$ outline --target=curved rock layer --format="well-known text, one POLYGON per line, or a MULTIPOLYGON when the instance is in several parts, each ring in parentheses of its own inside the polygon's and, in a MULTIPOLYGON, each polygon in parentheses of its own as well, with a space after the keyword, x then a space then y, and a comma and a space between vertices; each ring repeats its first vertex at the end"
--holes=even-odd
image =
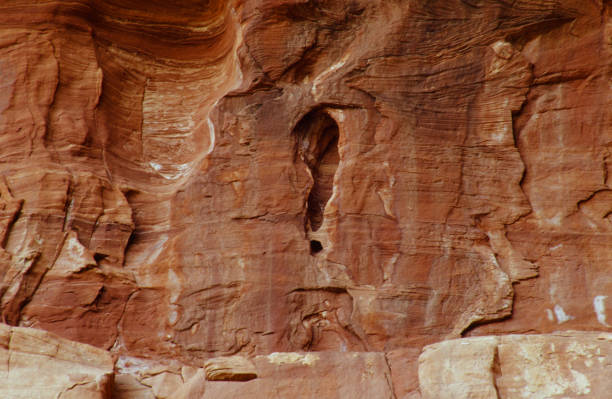
POLYGON ((612 140, 612 4, 607 0, 223 0, 141 1, 95 0, 53 1, 10 0, 0 4, 0 314, 6 324, 39 328, 110 351, 117 356, 200 365, 207 359, 235 355, 257 359, 275 352, 330 352, 330 364, 346 362, 339 352, 371 352, 385 355, 355 355, 368 364, 385 364, 375 372, 389 380, 395 397, 419 397, 416 359, 424 345, 449 338, 495 334, 547 333, 558 330, 610 331, 612 323, 608 310, 612 286, 610 144, 612 140))

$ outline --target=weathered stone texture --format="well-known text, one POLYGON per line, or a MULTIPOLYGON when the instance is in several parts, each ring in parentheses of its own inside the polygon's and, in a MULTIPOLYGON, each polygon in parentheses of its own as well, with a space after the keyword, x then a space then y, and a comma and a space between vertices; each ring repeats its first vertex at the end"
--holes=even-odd
POLYGON ((104 399, 110 398, 113 381, 113 361, 110 353, 88 345, 66 340, 44 331, 19 327, 11 327, 0 323, 0 398, 27 399, 34 398, 47 399, 74 399, 81 398, 104 399))
POLYGON ((175 364, 156 364, 145 359, 123 358, 119 360, 113 395, 116 399, 147 398, 188 399, 203 398, 207 399, 295 397, 304 398, 371 398, 392 399, 394 395, 389 366, 383 353, 373 352, 275 352, 268 355, 261 355, 248 360, 239 356, 216 358, 207 361, 204 368, 175 364))
POLYGON ((509 335, 497 337, 482 337, 451 340, 427 346, 419 360, 419 372, 420 386, 423 399, 506 399, 601 398, 608 397, 612 387, 612 366, 610 355, 612 351, 612 335, 605 333, 575 332, 566 332, 544 335, 509 335))
MULTIPOLYGON (((388 377, 397 398, 419 398, 417 358, 424 345, 460 337, 552 332, 560 330, 609 331, 612 284, 610 145, 612 138, 612 5, 609 0, 121 0, 9 0, 0 2, 0 318, 9 325, 41 329, 109 351, 115 356, 193 367, 202 375, 206 360, 238 355, 255 362, 272 353, 326 352, 315 371, 301 366, 268 378, 260 375, 248 382, 211 382, 237 390, 260 385, 296 396, 282 382, 322 372, 326 361, 334 371, 354 353, 357 370, 370 361, 381 365, 375 375, 388 377)), ((202 387, 173 368, 169 375, 138 377, 120 371, 114 389, 122 395, 168 396, 170 385, 187 398, 202 387)), ((338 383, 350 396, 359 384, 320 375, 329 390, 338 383)))

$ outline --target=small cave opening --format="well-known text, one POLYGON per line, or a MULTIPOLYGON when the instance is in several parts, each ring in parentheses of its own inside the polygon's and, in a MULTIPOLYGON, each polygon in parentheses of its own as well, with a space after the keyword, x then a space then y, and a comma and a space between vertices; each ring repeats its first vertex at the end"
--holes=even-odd
POLYGON ((108 255, 106 254, 99 253, 95 253, 94 256, 94 261, 95 259, 96 263, 100 263, 100 262, 108 257, 108 255))
POLYGON ((312 255, 316 254, 322 251, 323 249, 323 247, 320 241, 316 240, 311 240, 310 243, 310 251, 312 255))
MULTIPOLYGON (((317 232, 323 223, 325 206, 333 194, 333 181, 339 162, 338 142, 339 136, 339 129, 336 121, 323 110, 319 109, 306 114, 297 124, 294 131, 298 141, 297 151, 299 156, 307 165, 313 178, 313 184, 308 195, 305 225, 306 232, 317 232)), ((322 244, 314 239, 311 243, 311 253, 322 251, 322 244), (321 248, 315 251, 313 245, 321 248)))

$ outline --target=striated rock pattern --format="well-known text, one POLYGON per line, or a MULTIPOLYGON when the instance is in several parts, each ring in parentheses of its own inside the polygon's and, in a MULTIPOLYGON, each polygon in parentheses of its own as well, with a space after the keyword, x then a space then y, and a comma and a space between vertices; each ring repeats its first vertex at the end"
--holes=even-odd
POLYGON ((257 378, 257 372, 255 367, 249 360, 239 356, 232 356, 230 357, 223 357, 210 359, 205 363, 206 375, 207 380, 214 381, 248 381, 257 378))
MULTIPOLYGON (((115 376, 79 397, 156 398, 242 397, 419 398, 473 391, 484 397, 555 397, 606 397, 606 368, 576 369, 566 338, 520 337, 566 330, 605 332, 611 330, 612 256, 612 186, 610 153, 612 140, 612 2, 606 0, 100 0, 8 0, 0 3, 0 316, 7 325, 45 330, 72 341, 95 346, 116 359, 115 376), (505 379, 502 391, 491 392, 489 357, 513 342, 529 346, 524 359, 509 356, 501 363, 502 375, 526 368, 556 383, 505 379), (451 338, 488 336, 465 341, 479 350, 467 350, 452 340, 418 358, 424 346, 451 338), (433 358, 448 350, 459 371, 448 371, 433 358), (531 362, 537 350, 551 352, 553 368, 531 362), (208 381, 217 366, 223 381, 208 381), (446 375, 456 386, 441 386, 446 375), (462 362, 481 370, 472 374, 462 362)), ((0 392, 13 384, 11 375, 0 381, 0 392)), ((585 346, 595 335, 578 335, 585 346)))

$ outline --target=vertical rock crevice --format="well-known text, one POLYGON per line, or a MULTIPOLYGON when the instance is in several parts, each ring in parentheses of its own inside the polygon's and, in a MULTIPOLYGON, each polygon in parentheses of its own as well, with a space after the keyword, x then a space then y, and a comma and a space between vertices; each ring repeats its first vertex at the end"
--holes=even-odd
POLYGON ((304 224, 306 233, 310 239, 310 248, 313 255, 321 252, 324 248, 320 240, 316 239, 318 235, 310 234, 318 232, 324 222, 326 205, 332 196, 334 178, 339 162, 338 142, 339 138, 339 128, 334 119, 321 109, 317 109, 308 113, 299 121, 294 130, 294 134, 297 141, 297 155, 306 165, 311 176, 312 181, 307 200, 304 224))

